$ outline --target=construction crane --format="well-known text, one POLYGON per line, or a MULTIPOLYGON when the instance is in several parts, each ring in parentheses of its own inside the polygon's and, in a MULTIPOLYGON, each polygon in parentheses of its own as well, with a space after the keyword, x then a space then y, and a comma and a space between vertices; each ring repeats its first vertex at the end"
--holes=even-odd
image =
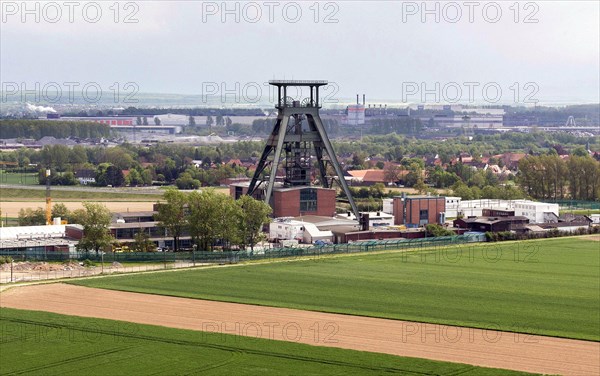
POLYGON ((52 213, 51 211, 52 209, 50 183, 51 170, 50 169, 46 169, 46 224, 51 226, 52 222, 52 213))

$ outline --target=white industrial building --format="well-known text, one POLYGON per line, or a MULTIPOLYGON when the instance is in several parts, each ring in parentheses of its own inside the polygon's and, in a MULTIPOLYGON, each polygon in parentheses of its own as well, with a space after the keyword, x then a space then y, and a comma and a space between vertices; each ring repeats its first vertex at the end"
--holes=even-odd
POLYGON ((460 202, 458 214, 467 217, 478 217, 483 215, 483 209, 514 211, 514 216, 523 216, 528 218, 531 223, 542 223, 547 222, 547 219, 553 216, 558 217, 559 213, 559 205, 522 199, 518 200, 482 199, 478 200, 465 200, 460 202))
POLYGON ((461 197, 453 197, 447 196, 449 197, 445 197, 445 217, 448 218, 457 218, 459 213, 461 202, 462 201, 461 197))
POLYGON ((382 211, 385 213, 394 215, 393 214, 393 198, 386 198, 382 200, 383 204, 382 211))
POLYGON ((354 104, 347 107, 347 112, 346 116, 344 116, 342 120, 342 124, 347 125, 365 125, 365 108, 364 104, 354 104))
POLYGON ((277 218, 272 222, 270 223, 269 238, 273 240, 296 240, 304 243, 311 244, 318 240, 329 242, 333 241, 333 233, 330 231, 320 231, 314 223, 295 220, 291 218, 286 217, 284 218, 277 218))
POLYGON ((53 225, 5 227, 0 228, 0 249, 25 252, 40 250, 50 251, 61 250, 71 253, 76 251, 75 247, 83 232, 83 227, 80 225, 64 225, 57 224, 53 225))
MULTIPOLYGON (((484 209, 510 211, 514 211, 514 216, 523 216, 528 218, 531 223, 542 223, 551 222, 559 216, 559 205, 522 199, 516 200, 487 199, 469 200, 463 200, 459 197, 451 197, 445 197, 445 218, 456 218, 460 216, 467 217, 482 217, 484 209)), ((383 213, 393 214, 393 199, 383 199, 383 213)), ((600 216, 595 219, 593 218, 594 223, 600 223, 600 216)))
POLYGON ((511 200, 489 199, 480 199, 476 200, 464 200, 460 202, 458 214, 459 214, 465 217, 479 217, 483 215, 483 209, 508 210, 514 210, 514 206, 515 202, 520 201, 527 201, 525 200, 511 200))
MULTIPOLYGON (((369 227, 372 228, 394 226, 394 218, 393 214, 382 211, 375 212, 371 212, 361 213, 362 214, 367 214, 369 217, 369 227)), ((356 221, 354 214, 350 212, 341 214, 337 214, 335 218, 339 219, 346 220, 356 221)))
POLYGON ((540 202, 536 202, 527 200, 522 201, 515 201, 514 206, 515 216, 523 216, 528 218, 531 223, 542 223, 546 222, 546 217, 547 219, 550 212, 558 217, 559 213, 559 204, 553 204, 540 202))

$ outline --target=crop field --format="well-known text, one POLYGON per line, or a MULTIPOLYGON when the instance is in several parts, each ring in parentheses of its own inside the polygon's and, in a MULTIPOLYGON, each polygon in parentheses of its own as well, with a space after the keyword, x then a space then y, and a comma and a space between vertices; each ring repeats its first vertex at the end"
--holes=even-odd
POLYGON ((429 374, 460 375, 522 375, 523 373, 458 364, 340 349, 261 339, 135 324, 119 321, 85 318, 40 312, 1 308, 0 313, 0 374, 65 375, 103 375, 176 374, 235 375, 291 375, 308 374, 331 375, 377 375, 384 374, 421 375, 429 374))
POLYGON ((156 294, 368 316, 536 334, 599 341, 600 337, 600 251, 598 243, 588 239, 571 237, 558 239, 462 246, 457 248, 388 253, 373 255, 366 254, 220 268, 187 270, 178 272, 110 277, 69 282, 86 286, 156 294))

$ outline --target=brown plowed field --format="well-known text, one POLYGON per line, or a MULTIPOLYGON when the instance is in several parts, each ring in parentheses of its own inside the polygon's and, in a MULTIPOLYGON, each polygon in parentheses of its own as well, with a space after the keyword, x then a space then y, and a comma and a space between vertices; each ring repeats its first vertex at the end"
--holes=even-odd
POLYGON ((63 284, 46 284, 13 288, 0 293, 0 306, 22 309, 53 312, 61 314, 111 319, 186 329, 225 333, 304 343, 319 346, 327 346, 405 356, 540 373, 574 375, 598 375, 600 371, 600 343, 585 341, 411 322, 249 305, 191 299, 97 289, 63 284))

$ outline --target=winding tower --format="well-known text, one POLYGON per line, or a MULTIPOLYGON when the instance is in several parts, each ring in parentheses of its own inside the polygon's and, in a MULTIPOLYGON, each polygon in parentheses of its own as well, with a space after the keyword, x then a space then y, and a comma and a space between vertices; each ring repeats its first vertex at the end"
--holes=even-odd
MULTIPOLYGON (((277 87, 277 102, 276 106, 278 113, 276 121, 268 139, 246 193, 255 197, 263 198, 266 203, 274 206, 272 198, 274 189, 301 189, 300 197, 310 195, 310 190, 301 190, 317 186, 316 181, 323 188, 330 189, 336 181, 345 194, 355 216, 359 219, 359 212, 351 194, 338 161, 319 114, 320 104, 319 89, 329 83, 324 81, 271 80, 269 84, 277 87), (287 95, 289 87, 301 87, 309 89, 309 96, 300 101, 287 95), (284 171, 283 182, 276 182, 277 171, 281 165, 284 171), (318 171, 318 179, 312 180, 314 164, 318 171), (271 167, 269 175, 265 176, 264 172, 267 167, 271 167), (328 176, 328 171, 332 171, 332 176, 328 176)), ((300 205, 300 212, 311 211, 304 208, 300 205)))

